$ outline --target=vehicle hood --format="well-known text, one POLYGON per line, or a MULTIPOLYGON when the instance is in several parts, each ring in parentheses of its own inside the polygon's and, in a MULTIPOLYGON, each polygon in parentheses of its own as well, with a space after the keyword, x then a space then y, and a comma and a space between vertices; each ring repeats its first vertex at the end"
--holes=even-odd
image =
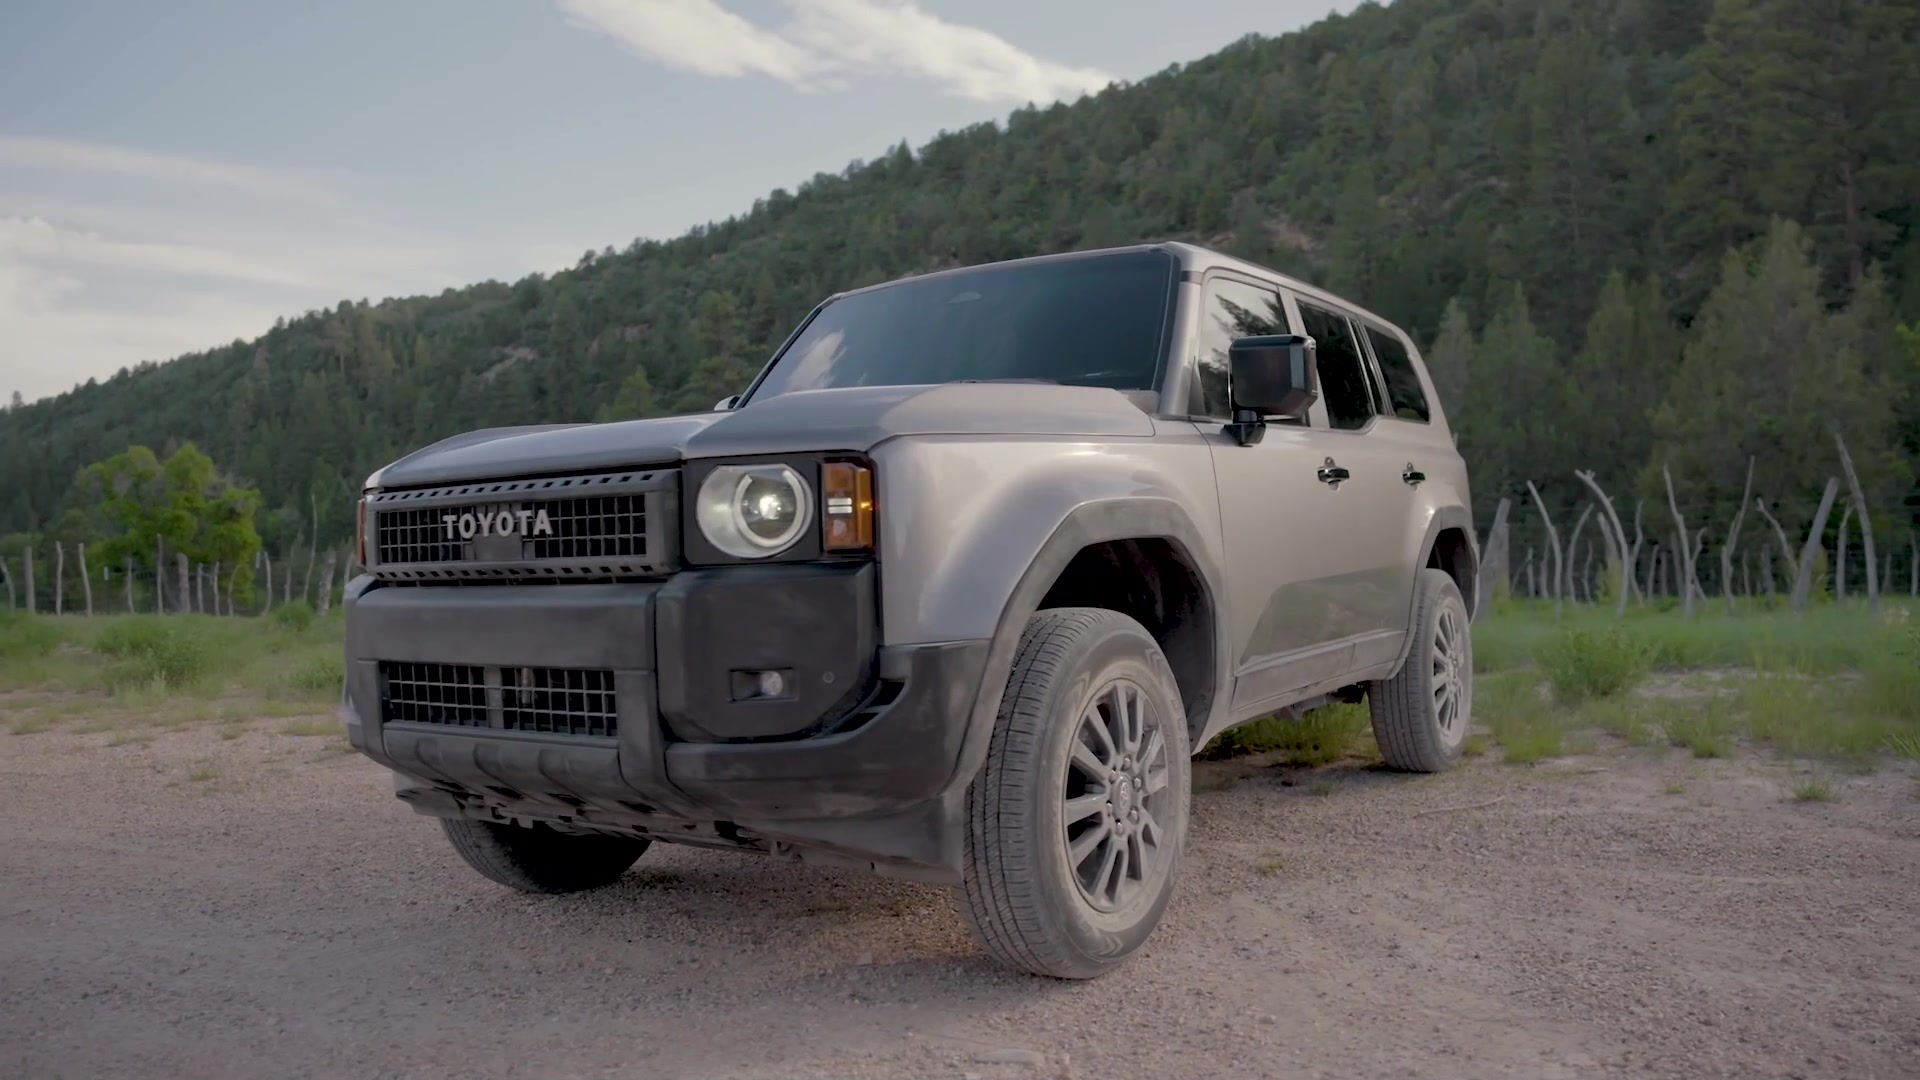
POLYGON ((1072 437, 1149 437, 1155 431, 1150 417, 1134 399, 1116 390, 1043 384, 982 382, 915 386, 853 387, 788 393, 732 411, 598 424, 542 425, 492 428, 463 433, 422 448, 382 468, 366 481, 369 487, 404 487, 555 473, 669 464, 691 459, 812 451, 866 451, 891 438, 919 435, 1048 435, 1072 437))

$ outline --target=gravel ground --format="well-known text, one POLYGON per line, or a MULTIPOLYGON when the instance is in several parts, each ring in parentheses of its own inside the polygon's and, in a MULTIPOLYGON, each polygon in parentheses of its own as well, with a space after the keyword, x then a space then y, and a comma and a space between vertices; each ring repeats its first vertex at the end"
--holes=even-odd
POLYGON ((11 1078, 493 1077, 796 1080, 835 1078, 1587 1077, 1920 1077, 1920 803, 1911 766, 1836 778, 1836 802, 1793 802, 1794 765, 1611 751, 1525 770, 1480 760, 1442 777, 1405 777, 1354 766, 1285 771, 1252 759, 1199 766, 1189 867, 1168 922, 1129 967, 1093 984, 1060 984, 1005 974, 980 957, 942 891, 723 853, 656 848, 616 887, 594 894, 535 900, 491 885, 458 863, 434 824, 392 799, 387 775, 331 738, 295 738, 268 725, 233 739, 200 728, 110 747, 108 735, 0 735, 7 813, 0 815, 0 1076, 11 1078))

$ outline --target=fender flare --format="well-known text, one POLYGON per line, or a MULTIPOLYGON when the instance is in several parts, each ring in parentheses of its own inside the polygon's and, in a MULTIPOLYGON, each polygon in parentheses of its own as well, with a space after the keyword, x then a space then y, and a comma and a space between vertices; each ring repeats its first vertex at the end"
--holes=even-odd
POLYGON ((1081 550, 1093 544, 1128 539, 1163 539, 1173 544, 1198 572, 1213 617, 1212 684, 1205 700, 1209 712, 1231 695, 1230 628, 1225 609, 1221 573, 1209 553, 1200 532, 1183 507, 1171 499, 1152 497, 1123 497, 1082 503, 1071 510, 1043 543, 1009 595, 997 622, 968 721, 968 728, 955 769, 944 788, 948 794, 964 788, 983 766, 1018 646, 1026 624, 1056 580, 1081 550))
MULTIPOLYGON (((1432 555, 1440 533, 1453 528, 1459 529, 1467 539, 1467 549, 1472 568, 1473 580, 1477 583, 1480 571, 1481 555, 1470 511, 1461 505, 1437 507, 1430 518, 1417 554, 1416 569, 1425 568, 1432 555)), ((1403 667, 1412 646, 1411 620, 1417 597, 1417 572, 1415 573, 1416 587, 1407 598, 1409 631, 1404 637, 1399 656, 1394 665, 1395 675, 1403 667)), ((1473 596, 1464 596, 1471 617, 1476 603, 1473 596)))

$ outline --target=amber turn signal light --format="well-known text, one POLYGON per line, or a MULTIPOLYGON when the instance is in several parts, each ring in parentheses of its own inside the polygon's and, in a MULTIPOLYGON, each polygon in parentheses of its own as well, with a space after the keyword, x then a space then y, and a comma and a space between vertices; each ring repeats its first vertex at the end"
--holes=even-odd
POLYGON ((853 552, 872 551, 875 547, 873 476, 871 468, 852 462, 837 461, 824 463, 822 470, 822 485, 824 536, 823 547, 827 552, 853 552))
POLYGON ((363 568, 368 566, 367 555, 366 520, 367 510, 366 499, 364 495, 359 501, 357 507, 356 534, 356 543, 359 565, 363 568))

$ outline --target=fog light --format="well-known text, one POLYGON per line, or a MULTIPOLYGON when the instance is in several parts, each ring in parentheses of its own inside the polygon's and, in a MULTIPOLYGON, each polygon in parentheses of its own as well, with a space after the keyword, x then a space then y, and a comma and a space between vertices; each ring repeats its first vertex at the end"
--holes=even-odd
POLYGON ((790 689, 794 683, 791 670, 735 670, 730 675, 732 699, 736 701, 747 701, 785 698, 791 696, 790 689))

